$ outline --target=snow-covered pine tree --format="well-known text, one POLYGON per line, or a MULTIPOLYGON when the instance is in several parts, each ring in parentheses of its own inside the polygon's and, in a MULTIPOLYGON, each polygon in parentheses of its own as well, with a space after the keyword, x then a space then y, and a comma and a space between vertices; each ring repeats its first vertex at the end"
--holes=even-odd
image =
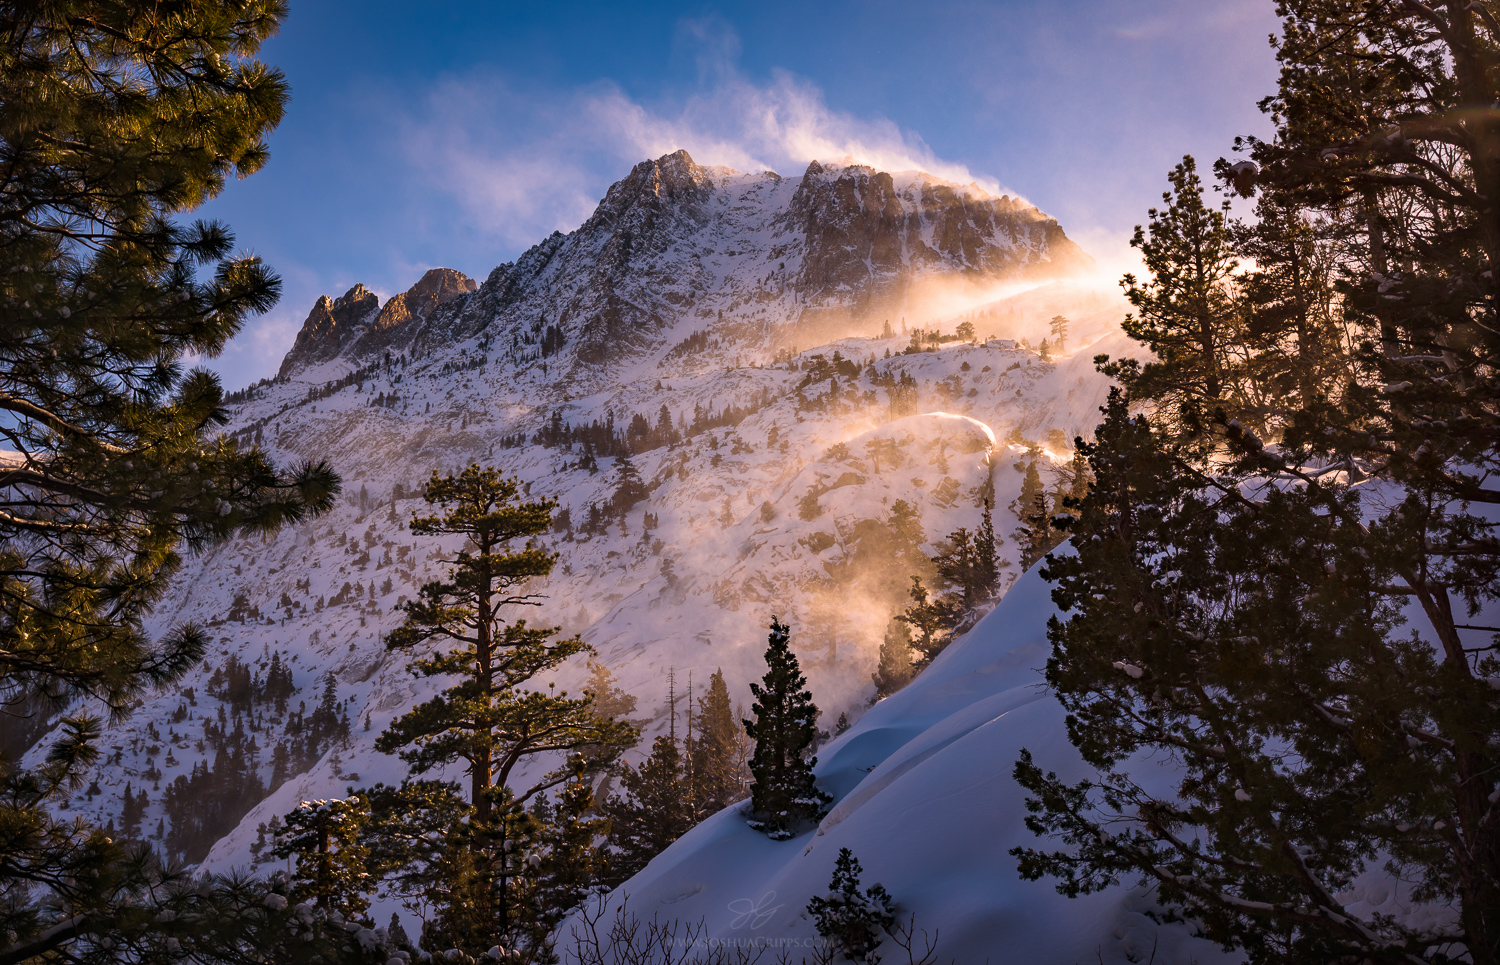
POLYGON ((598 806, 594 791, 594 776, 575 758, 573 775, 557 789, 555 800, 545 797, 531 810, 538 823, 532 852, 524 856, 524 864, 534 871, 528 891, 526 926, 529 930, 525 944, 536 961, 547 961, 554 931, 559 922, 591 894, 608 883, 611 857, 604 842, 610 825, 598 806))
POLYGON ((296 858, 292 876, 292 897, 298 901, 307 901, 326 911, 336 911, 350 921, 362 918, 370 906, 366 895, 375 889, 377 882, 367 868, 368 849, 361 836, 370 818, 370 803, 364 796, 354 794, 345 799, 338 798, 303 801, 283 818, 282 829, 270 851, 272 858, 296 858))
POLYGON ((790 629, 773 617, 765 655, 767 669, 761 684, 751 683, 754 719, 741 722, 756 745, 750 761, 752 809, 749 824, 774 839, 783 840, 796 836, 806 824, 822 818, 832 798, 816 787, 813 770, 817 759, 807 754, 816 736, 817 710, 795 655, 790 649, 790 629))
POLYGON ((851 962, 867 965, 876 965, 881 960, 876 950, 886 936, 882 933, 896 922, 895 903, 883 886, 877 883, 862 892, 860 888, 861 865, 850 849, 846 847, 840 849, 827 895, 814 897, 807 906, 807 912, 814 917, 818 935, 833 942, 840 953, 851 962))

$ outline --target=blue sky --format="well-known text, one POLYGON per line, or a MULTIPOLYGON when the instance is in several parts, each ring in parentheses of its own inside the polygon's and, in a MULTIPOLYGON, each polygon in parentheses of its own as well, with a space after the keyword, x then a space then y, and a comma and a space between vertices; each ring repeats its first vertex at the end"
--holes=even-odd
POLYGON ((271 140, 271 164, 247 181, 233 183, 204 213, 228 221, 242 247, 262 255, 284 278, 283 300, 210 362, 231 389, 274 373, 315 297, 362 282, 385 297, 405 289, 429 266, 454 267, 479 279, 552 231, 576 228, 608 187, 638 161, 684 146, 700 162, 799 174, 811 158, 852 155, 890 169, 915 167, 1025 196, 1106 262, 1123 257, 1128 234, 1165 187, 1165 172, 1186 152, 1205 162, 1228 153, 1233 135, 1268 129, 1254 103, 1274 89, 1275 63, 1266 38, 1276 27, 1271 0, 1004 0, 957 2, 558 3, 293 0, 291 18, 262 54, 286 72, 293 92, 286 118, 271 140))

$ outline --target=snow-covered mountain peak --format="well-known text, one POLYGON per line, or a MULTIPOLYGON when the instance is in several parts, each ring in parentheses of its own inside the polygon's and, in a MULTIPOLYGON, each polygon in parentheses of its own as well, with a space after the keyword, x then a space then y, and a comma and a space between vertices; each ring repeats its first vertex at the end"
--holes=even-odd
MULTIPOLYGON (((471 337, 541 359, 561 355, 548 369, 627 364, 666 353, 695 333, 746 359, 769 359, 779 349, 880 332, 884 324, 920 314, 935 285, 977 287, 1069 277, 1089 270, 1093 264, 1052 219, 1025 203, 912 171, 895 177, 866 165, 812 162, 802 176, 786 178, 770 171, 753 174, 699 165, 683 150, 638 164, 608 191, 596 210, 576 231, 551 236, 495 271, 475 290, 456 284, 424 312, 400 311, 401 324, 386 324, 389 302, 373 320, 364 300, 359 318, 327 320, 335 310, 319 302, 282 369, 282 377, 306 376, 309 367, 337 360, 345 373, 384 355, 435 353, 471 337)), ((332 378, 335 369, 319 368, 312 380, 332 378)), ((416 288, 396 298, 411 300, 416 288)))

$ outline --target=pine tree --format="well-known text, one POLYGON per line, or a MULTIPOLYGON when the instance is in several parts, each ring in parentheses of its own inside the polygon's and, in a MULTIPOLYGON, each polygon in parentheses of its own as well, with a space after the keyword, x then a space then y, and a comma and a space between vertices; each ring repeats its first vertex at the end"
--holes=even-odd
POLYGON ((915 636, 911 638, 911 646, 920 655, 916 670, 924 669, 951 641, 954 629, 958 626, 963 615, 963 608, 956 601, 943 597, 933 598, 920 576, 912 576, 909 594, 912 603, 895 618, 915 631, 915 636))
POLYGON ((893 618, 888 624, 879 653, 879 666, 872 676, 876 689, 876 699, 887 697, 905 687, 913 676, 913 659, 911 635, 908 623, 898 618, 893 618))
POLYGON ((932 559, 938 580, 944 589, 956 595, 956 602, 963 610, 966 617, 975 614, 995 597, 998 591, 999 567, 1005 564, 997 558, 991 510, 987 502, 978 529, 974 534, 962 527, 950 534, 940 553, 932 559))
POLYGON ((618 687, 616 675, 602 663, 590 657, 587 661, 589 677, 584 689, 585 693, 592 701, 592 708, 597 718, 606 721, 624 721, 636 710, 637 698, 618 687))
POLYGON ((1236 314, 1227 283, 1236 266, 1226 200, 1218 211, 1205 205, 1195 160, 1189 155, 1168 174, 1173 189, 1163 195, 1164 209, 1150 209, 1148 227, 1137 226, 1131 245, 1140 250, 1151 279, 1143 283, 1130 274, 1121 282, 1135 311, 1121 323, 1128 335, 1146 345, 1157 359, 1142 367, 1116 366, 1109 370, 1138 396, 1156 398, 1160 407, 1186 432, 1205 432, 1210 414, 1234 389, 1236 375, 1228 344, 1236 335, 1236 314))
MULTIPOLYGON (((6 473, 0 539, 0 680, 8 706, 73 707, 39 767, 7 767, 0 778, 7 882, 27 882, 8 902, 0 925, 10 958, 124 957, 119 927, 133 928, 135 948, 164 953, 168 931, 187 957, 236 947, 231 931, 275 947, 268 927, 282 916, 237 919, 249 890, 208 889, 192 898, 168 896, 163 882, 180 880, 86 823, 53 819, 51 807, 96 766, 101 723, 84 706, 122 715, 137 697, 173 682, 202 659, 207 638, 193 625, 148 638, 143 621, 182 562, 182 549, 200 550, 240 532, 265 532, 329 507, 339 482, 326 464, 280 468, 262 452, 219 437, 225 398, 217 378, 192 363, 215 353, 278 298, 280 281, 258 258, 238 254, 228 227, 187 217, 237 176, 249 176, 266 163, 266 143, 289 97, 283 74, 253 58, 285 16, 285 4, 255 0, 177 4, 76 2, 0 9, 0 146, 7 178, 0 205, 6 227, 0 249, 0 301, 7 305, 0 346, 7 447, 17 454, 6 473), (221 917, 167 928, 152 923, 159 913, 191 904, 221 917)), ((287 961, 314 955, 282 945, 287 961)))
POLYGON ((283 818, 283 829, 269 854, 276 858, 297 858, 292 878, 294 900, 310 902, 327 911, 337 911, 346 919, 355 920, 363 917, 369 906, 366 896, 377 884, 366 868, 367 849, 361 837, 371 815, 368 799, 356 794, 344 799, 336 798, 302 802, 283 818))
POLYGON ((1011 535, 1021 551, 1020 564, 1023 570, 1029 570, 1061 542, 1063 536, 1056 531, 1052 523, 1054 512, 1050 507, 1037 467, 1037 461, 1033 459, 1026 464, 1021 493, 1010 509, 1022 523, 1011 535))
POLYGON ((1179 425, 1127 414, 1158 397, 1148 384, 1111 403, 1089 458, 1097 479, 1071 524, 1079 556, 1048 565, 1066 619, 1054 622, 1048 679, 1069 711, 1070 736, 1099 774, 1080 784, 1062 781, 1025 756, 1016 776, 1035 793, 1035 829, 1066 842, 1064 852, 1023 852, 1022 873, 1054 875, 1073 894, 1122 878, 1145 878, 1224 946, 1241 948, 1249 962, 1500 961, 1500 832, 1493 800, 1500 796, 1500 692, 1486 683, 1500 674, 1486 613, 1500 594, 1500 553, 1486 507, 1499 503, 1500 419, 1495 410, 1500 354, 1500 170, 1496 156, 1497 24, 1489 4, 1371 4, 1294 0, 1281 5, 1280 90, 1264 104, 1277 129, 1273 140, 1240 142, 1253 159, 1219 169, 1241 193, 1269 192, 1270 277, 1244 308, 1253 330, 1234 349, 1244 357, 1281 351, 1294 393, 1263 410, 1264 431, 1227 417, 1207 445, 1185 447, 1179 425), (1297 350, 1300 261, 1297 219, 1336 240, 1323 251, 1334 290, 1303 292, 1347 334, 1352 353, 1314 337, 1306 364, 1297 350), (1150 795, 1124 777, 1123 759, 1169 748, 1183 772, 1172 795, 1150 795), (1350 882, 1374 878, 1410 887, 1412 912, 1397 921, 1346 903, 1350 882))
POLYGON ((378 750, 400 754, 416 774, 458 762, 468 773, 471 883, 456 892, 466 904, 450 909, 448 939, 458 946, 483 949, 500 939, 513 940, 512 899, 507 847, 530 799, 568 780, 574 764, 550 771, 516 792, 506 785, 519 764, 538 755, 584 756, 587 769, 603 768, 636 740, 629 725, 596 717, 590 698, 524 689, 526 682, 589 648, 579 639, 556 640, 556 629, 529 627, 524 620, 505 623, 503 610, 538 601, 521 590, 527 580, 550 573, 557 557, 532 541, 549 530, 554 500, 521 502, 518 482, 475 464, 457 475, 432 474, 422 497, 442 512, 412 518, 411 531, 424 535, 462 535, 466 546, 449 559, 449 576, 422 586, 418 599, 402 604, 406 622, 387 637, 387 648, 416 653, 410 664, 418 675, 459 679, 435 697, 397 718, 375 743, 378 750))
POLYGON ((729 805, 743 796, 745 785, 738 761, 740 731, 729 696, 722 670, 718 668, 711 676, 707 693, 698 699, 698 737, 693 746, 692 763, 694 811, 701 819, 729 805))
POLYGON ((851 962, 875 965, 881 960, 876 950, 885 937, 880 933, 895 924, 895 904, 887 891, 878 883, 860 892, 861 865, 849 848, 840 848, 827 896, 814 897, 807 906, 807 912, 814 917, 818 934, 834 943, 841 954, 851 962))
POLYGON ((680 744, 672 735, 661 735, 654 740, 651 754, 637 769, 625 764, 621 772, 622 795, 612 798, 605 808, 611 822, 610 839, 618 851, 611 861, 611 883, 622 882, 643 868, 654 857, 693 826, 691 789, 680 744))
POLYGON ((578 767, 568 781, 558 787, 555 802, 543 795, 532 809, 537 831, 531 851, 524 856, 524 866, 530 873, 528 882, 525 949, 535 961, 555 960, 551 942, 557 925, 573 910, 610 880, 610 856, 603 842, 611 822, 597 810, 592 778, 578 767))
MULTIPOLYGON (((408 779, 396 787, 380 784, 357 792, 369 802, 370 816, 360 843, 366 850, 366 868, 379 879, 381 889, 412 910, 422 909, 425 918, 435 910, 440 919, 450 917, 449 909, 460 909, 477 884, 483 885, 473 871, 475 856, 469 839, 476 830, 469 822, 472 809, 454 782, 408 779)), ((441 930, 452 933, 465 927, 461 921, 440 924, 441 930)))
POLYGON ((1457 762, 1443 744, 1464 720, 1500 722, 1500 714, 1465 699, 1431 646, 1396 633, 1400 609, 1382 590, 1402 578, 1389 548, 1404 539, 1385 526, 1365 527, 1356 490, 1315 485, 1241 501, 1236 486, 1212 486, 1178 468, 1187 456, 1143 417, 1131 417, 1118 393, 1088 453, 1097 480, 1072 527, 1078 556, 1052 559, 1046 572, 1069 619, 1050 628, 1054 651, 1046 676, 1069 713, 1069 737, 1102 777, 1068 786, 1024 756, 1016 779, 1037 795, 1033 830, 1062 837, 1074 850, 1054 854, 1018 848, 1023 876, 1057 875, 1066 894, 1086 893, 1135 870, 1155 881, 1164 900, 1186 906, 1214 939, 1245 948, 1253 961, 1331 961, 1349 955, 1401 958, 1422 945, 1417 936, 1354 920, 1333 898, 1365 867, 1370 843, 1414 873, 1451 875, 1435 822, 1462 827, 1451 793, 1457 762), (1184 773, 1174 795, 1144 792, 1117 765, 1146 746, 1171 746, 1184 773), (1175 828, 1194 826, 1205 849, 1184 847, 1175 828), (1148 820, 1124 829, 1113 823, 1117 814, 1146 815, 1148 820), (1272 925, 1243 902, 1265 902, 1272 925))
POLYGON ((123 793, 123 800, 121 816, 123 835, 127 838, 134 838, 138 832, 145 809, 149 806, 149 797, 143 788, 138 796, 133 793, 131 784, 128 780, 123 793))
POLYGON ((882 463, 889 469, 899 468, 903 461, 903 453, 895 439, 888 438, 880 438, 866 442, 865 447, 866 458, 869 459, 874 472, 878 474, 881 470, 882 463))
POLYGON ((1057 315, 1049 321, 1049 330, 1056 339, 1057 348, 1060 353, 1065 351, 1065 343, 1070 322, 1065 316, 1057 315))
POLYGON ((623 452, 617 457, 616 468, 616 489, 610 505, 614 514, 622 518, 636 505, 648 497, 649 493, 628 453, 623 452))
POLYGON ((1245 404, 1230 414, 1261 432, 1285 423, 1290 413, 1324 395, 1337 394, 1352 372, 1336 305, 1328 224, 1319 224, 1292 198, 1265 190, 1257 201, 1254 223, 1233 226, 1236 252, 1255 265, 1240 281, 1240 310, 1244 318, 1245 404))
POLYGON ((753 776, 751 787, 751 825, 777 841, 795 837, 806 822, 820 820, 832 798, 814 786, 816 758, 807 756, 816 735, 817 710, 808 691, 801 689, 807 684, 789 644, 789 629, 773 618, 766 655, 767 670, 761 684, 751 683, 754 720, 743 721, 746 732, 756 743, 749 767, 753 776))

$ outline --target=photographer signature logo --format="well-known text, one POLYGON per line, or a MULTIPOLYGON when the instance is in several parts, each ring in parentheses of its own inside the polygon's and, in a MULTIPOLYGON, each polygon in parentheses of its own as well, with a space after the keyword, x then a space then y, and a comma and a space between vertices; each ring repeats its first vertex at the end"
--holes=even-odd
POLYGON ((777 894, 772 890, 756 901, 746 898, 737 899, 729 903, 728 910, 737 915, 730 923, 730 929, 739 929, 748 924, 752 930, 758 929, 767 923, 784 904, 771 905, 777 894))

